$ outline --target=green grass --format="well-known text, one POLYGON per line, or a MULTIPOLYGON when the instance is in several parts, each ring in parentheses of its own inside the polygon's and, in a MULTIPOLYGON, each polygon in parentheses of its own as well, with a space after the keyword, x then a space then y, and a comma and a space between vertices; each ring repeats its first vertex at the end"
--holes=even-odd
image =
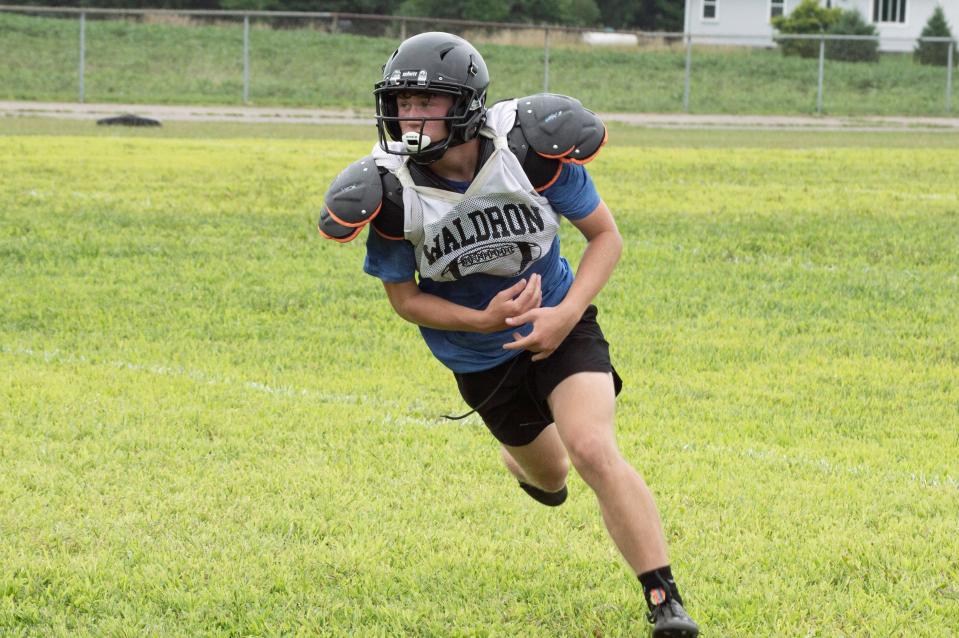
MULTIPOLYGON (((242 27, 240 23, 188 27, 114 20, 87 21, 86 100, 100 102, 239 104, 242 98, 242 27)), ((327 33, 308 29, 273 29, 255 25, 251 32, 251 104, 372 108, 371 89, 386 58, 396 46, 396 39, 327 33)), ((553 47, 550 54, 550 91, 575 95, 594 110, 632 112, 673 112, 681 110, 685 59, 682 48, 638 51, 553 47)), ((784 57, 776 50, 742 48, 725 51, 705 47, 694 49, 690 109, 693 113, 754 113, 807 114, 816 111, 817 60, 784 57)), ((79 20, 0 14, 0 99, 76 101, 78 94, 79 20)), ((876 65, 826 61, 824 112, 835 115, 945 115, 946 69, 915 64, 909 55, 889 54, 876 65)), ((492 73, 491 97, 495 99, 528 94, 543 88, 543 52, 541 48, 482 44, 481 49, 492 73)))
MULTIPOLYGON (((281 127, 250 128, 248 137, 203 135, 189 127, 147 135, 71 128, 66 135, 12 134, 9 120, 0 125, 0 503, 0 636, 641 636, 643 606, 637 587, 613 549, 587 486, 573 476, 570 501, 557 511, 541 507, 517 490, 498 463, 495 445, 478 420, 453 425, 436 417, 461 408, 452 378, 427 352, 415 329, 394 315, 376 281, 362 274, 363 245, 322 242, 313 227, 326 185, 344 165, 368 151, 373 139, 268 136, 281 127)), ((685 141, 641 129, 645 143, 616 138, 590 168, 627 241, 624 258, 598 303, 617 367, 628 383, 617 410, 620 446, 656 492, 684 596, 709 636, 956 636, 959 625, 959 411, 959 245, 959 151, 889 134, 890 146, 821 146, 824 136, 786 132, 738 139, 686 132, 685 141)), ((575 263, 584 243, 565 225, 563 250, 575 263)))

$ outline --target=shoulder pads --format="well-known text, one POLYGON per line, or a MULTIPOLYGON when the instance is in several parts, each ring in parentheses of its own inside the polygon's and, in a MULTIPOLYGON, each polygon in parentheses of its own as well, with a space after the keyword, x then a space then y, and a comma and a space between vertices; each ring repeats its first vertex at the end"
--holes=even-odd
POLYGON ((562 171, 563 162, 558 159, 550 159, 530 150, 529 144, 525 136, 523 128, 517 124, 507 135, 507 143, 509 148, 517 158, 527 176, 537 192, 542 192, 554 183, 562 171))
POLYGON ((580 164, 585 164, 594 158, 607 139, 606 127, 596 114, 582 106, 578 99, 556 94, 537 94, 519 99, 517 103, 517 125, 522 128, 523 133, 531 148, 542 157, 580 164))
POLYGON ((382 237, 392 240, 404 240, 404 217, 403 188, 397 177, 391 172, 381 169, 382 183, 384 192, 382 209, 373 222, 371 227, 382 237))
POLYGON ((380 174, 372 156, 368 156, 346 167, 332 183, 325 196, 324 205, 318 224, 318 228, 322 236, 342 243, 350 241, 358 235, 364 226, 377 216, 382 206, 383 190, 380 174))

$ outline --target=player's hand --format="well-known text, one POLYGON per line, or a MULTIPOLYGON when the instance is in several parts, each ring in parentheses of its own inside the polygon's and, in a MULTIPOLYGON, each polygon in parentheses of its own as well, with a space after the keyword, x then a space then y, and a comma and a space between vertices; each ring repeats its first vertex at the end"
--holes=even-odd
POLYGON ((525 337, 517 332, 513 333, 514 340, 504 345, 504 349, 515 350, 528 350, 535 353, 531 361, 539 361, 550 356, 569 334, 580 318, 561 307, 536 308, 514 317, 508 318, 505 322, 511 326, 521 326, 530 322, 534 329, 525 337))
POLYGON ((521 315, 539 307, 542 301, 541 274, 532 274, 528 280, 524 278, 509 288, 497 293, 484 310, 486 331, 491 332, 505 329, 513 325, 505 323, 507 318, 521 315))

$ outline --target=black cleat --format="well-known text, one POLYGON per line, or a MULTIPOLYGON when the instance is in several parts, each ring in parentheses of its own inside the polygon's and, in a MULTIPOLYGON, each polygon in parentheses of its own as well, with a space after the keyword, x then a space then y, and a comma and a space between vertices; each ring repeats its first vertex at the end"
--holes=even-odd
POLYGON ((651 611, 647 614, 647 618, 653 626, 651 634, 652 638, 696 638, 699 634, 699 629, 697 625, 686 612, 681 603, 674 599, 668 599, 652 607, 651 611))
POLYGON ((566 486, 557 492, 548 492, 520 481, 519 486, 535 500, 542 504, 552 507, 560 506, 567 499, 568 491, 566 486))

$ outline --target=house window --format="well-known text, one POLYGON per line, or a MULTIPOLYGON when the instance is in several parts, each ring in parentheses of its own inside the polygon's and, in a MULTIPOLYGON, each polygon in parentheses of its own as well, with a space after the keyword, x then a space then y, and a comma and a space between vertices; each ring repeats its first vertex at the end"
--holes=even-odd
POLYGON ((785 0, 770 0, 770 19, 778 17, 784 15, 784 10, 785 0))
POLYGON ((907 0, 873 0, 873 22, 880 23, 905 23, 906 19, 906 8, 907 0))
POLYGON ((704 20, 718 20, 718 4, 719 0, 703 0, 702 10, 702 16, 704 20))

